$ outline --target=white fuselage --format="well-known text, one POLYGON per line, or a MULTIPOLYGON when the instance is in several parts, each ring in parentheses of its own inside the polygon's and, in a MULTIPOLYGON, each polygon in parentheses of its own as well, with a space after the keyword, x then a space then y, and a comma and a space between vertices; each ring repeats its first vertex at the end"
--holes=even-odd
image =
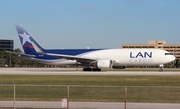
POLYGON ((164 50, 156 49, 110 49, 108 50, 103 50, 90 53, 84 55, 85 57, 89 57, 104 58, 111 59, 115 61, 114 65, 116 66, 121 65, 130 65, 141 66, 152 65, 156 65, 165 64, 170 62, 174 60, 176 58, 172 55, 165 55, 165 53, 170 53, 164 50))
MULTIPOLYGON (((168 52, 164 50, 158 49, 107 49, 103 50, 100 50, 88 52, 78 55, 76 56, 87 58, 94 58, 98 60, 109 59, 113 61, 113 66, 120 66, 124 65, 133 66, 149 66, 165 64, 171 62, 175 60, 175 57, 168 52)), ((55 60, 45 60, 34 58, 30 58, 33 60, 41 62, 48 64, 75 64, 78 63, 74 60, 57 59, 55 60)))

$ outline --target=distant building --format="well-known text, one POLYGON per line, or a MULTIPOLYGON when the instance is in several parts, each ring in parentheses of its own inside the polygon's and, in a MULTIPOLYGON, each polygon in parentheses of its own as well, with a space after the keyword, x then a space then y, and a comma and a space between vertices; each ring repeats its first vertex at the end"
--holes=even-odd
POLYGON ((180 44, 166 44, 166 41, 160 40, 152 40, 148 41, 148 44, 122 44, 122 48, 156 48, 163 49, 170 52, 171 53, 177 58, 175 59, 180 59, 180 44))
POLYGON ((2 50, 13 51, 14 47, 14 41, 12 40, 8 40, 0 39, 0 50, 2 50))

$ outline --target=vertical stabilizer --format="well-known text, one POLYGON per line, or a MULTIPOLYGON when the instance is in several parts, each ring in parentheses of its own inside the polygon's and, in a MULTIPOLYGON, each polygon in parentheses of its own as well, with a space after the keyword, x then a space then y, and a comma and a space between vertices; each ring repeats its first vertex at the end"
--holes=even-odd
POLYGON ((19 25, 15 25, 17 32, 21 42, 22 47, 24 51, 24 53, 29 54, 34 54, 32 55, 36 54, 37 54, 37 53, 33 46, 31 42, 33 42, 37 47, 43 51, 44 50, 37 42, 36 40, 35 42, 35 40, 31 34, 27 31, 25 29, 22 25, 18 24, 19 25))

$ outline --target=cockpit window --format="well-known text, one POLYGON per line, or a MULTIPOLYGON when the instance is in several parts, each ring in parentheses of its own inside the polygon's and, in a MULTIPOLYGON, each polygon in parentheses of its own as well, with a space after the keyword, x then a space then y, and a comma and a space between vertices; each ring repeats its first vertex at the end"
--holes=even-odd
POLYGON ((174 55, 171 53, 165 53, 165 55, 174 55))

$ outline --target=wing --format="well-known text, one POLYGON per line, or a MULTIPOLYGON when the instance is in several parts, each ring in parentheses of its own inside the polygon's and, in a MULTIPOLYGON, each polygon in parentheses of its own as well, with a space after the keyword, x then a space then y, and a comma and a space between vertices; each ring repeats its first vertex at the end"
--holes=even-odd
POLYGON ((81 56, 82 57, 78 56, 67 55, 59 54, 47 53, 43 52, 40 48, 38 48, 34 42, 31 42, 31 43, 36 51, 38 53, 44 55, 54 56, 54 57, 67 59, 68 60, 76 60, 77 62, 86 63, 93 63, 97 62, 98 59, 94 58, 85 57, 81 56))
MULTIPOLYGON (((45 53, 45 55, 48 55, 53 56, 59 58, 63 58, 69 60, 76 60, 77 62, 88 63, 93 63, 97 62, 98 59, 94 58, 85 57, 81 56, 82 57, 78 56, 67 55, 59 54, 45 53)), ((42 53, 42 52, 41 51, 41 53, 42 53)))

